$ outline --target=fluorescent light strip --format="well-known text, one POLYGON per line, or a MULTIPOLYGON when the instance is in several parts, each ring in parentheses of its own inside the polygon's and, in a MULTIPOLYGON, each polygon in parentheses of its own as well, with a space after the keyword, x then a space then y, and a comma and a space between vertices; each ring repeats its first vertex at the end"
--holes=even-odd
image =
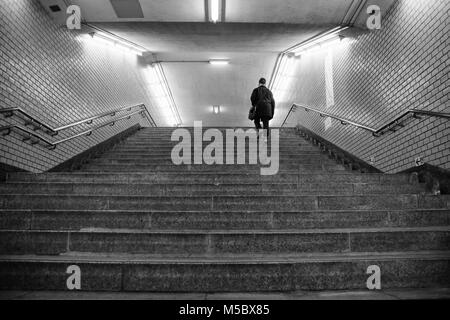
POLYGON ((209 60, 209 63, 212 65, 228 65, 229 63, 229 61, 227 60, 209 60))
POLYGON ((219 21, 220 12, 220 8, 219 1, 221 0, 210 0, 210 19, 213 23, 217 23, 215 22, 219 21))
POLYGON ((283 77, 283 73, 285 69, 286 62, 287 56, 285 55, 281 58, 279 67, 273 84, 273 88, 278 91, 279 91, 281 79, 283 77))
POLYGON ((273 89, 274 87, 274 85, 277 79, 277 74, 279 69, 282 62, 282 56, 284 56, 284 53, 281 53, 277 58, 275 66, 274 71, 269 81, 269 83, 268 88, 273 89))
POLYGON ((308 54, 315 53, 319 52, 336 45, 342 43, 345 38, 339 36, 335 36, 332 38, 328 39, 325 41, 320 43, 316 43, 316 44, 312 46, 308 46, 307 48, 303 49, 302 50, 295 53, 295 56, 299 56, 304 54, 308 54))
POLYGON ((349 28, 348 26, 342 27, 339 26, 328 31, 311 39, 301 43, 284 51, 284 53, 294 53, 298 51, 298 50, 321 42, 334 37, 336 35, 345 30, 349 28))
POLYGON ((106 45, 114 47, 120 50, 125 52, 129 52, 133 53, 137 55, 141 55, 146 51, 142 49, 135 46, 133 46, 123 41, 116 39, 113 38, 104 34, 100 34, 96 32, 91 34, 92 39, 106 45))
POLYGON ((270 89, 273 90, 275 100, 283 101, 285 97, 284 96, 289 88, 295 72, 295 64, 299 60, 286 54, 281 54, 277 63, 277 67, 274 75, 270 84, 270 89))
POLYGON ((169 121, 172 125, 177 126, 181 124, 181 119, 180 117, 166 78, 163 71, 162 67, 160 63, 154 63, 149 69, 151 76, 151 81, 148 82, 148 84, 152 89, 153 97, 161 111, 167 119, 171 118, 169 121))
POLYGON ((350 27, 346 26, 344 27, 338 27, 331 30, 317 37, 303 43, 296 46, 291 49, 288 49, 288 52, 293 53, 297 56, 308 49, 325 42, 337 38, 339 33, 349 28, 350 27))
POLYGON ((94 35, 95 35, 119 44, 125 47, 127 47, 135 50, 137 51, 144 52, 147 50, 145 50, 141 47, 135 45, 131 43, 120 39, 121 38, 115 37, 106 33, 95 32, 94 35))
POLYGON ((174 124, 178 124, 179 122, 175 113, 174 110, 173 104, 170 98, 170 92, 165 82, 165 78, 162 69, 161 65, 159 63, 154 66, 159 80, 160 80, 160 85, 162 89, 165 98, 168 106, 169 106, 172 112, 174 119, 174 124))
POLYGON ((299 52, 303 53, 306 49, 318 46, 320 49, 320 44, 329 41, 322 46, 330 46, 333 44, 333 40, 339 39, 338 34, 349 27, 345 27, 337 27, 330 30, 317 37, 294 46, 284 51, 278 56, 272 76, 269 83, 269 87, 273 92, 275 100, 280 102, 284 102, 285 96, 287 94, 295 75, 296 70, 295 66, 299 59, 292 56, 295 55, 296 57, 299 52))

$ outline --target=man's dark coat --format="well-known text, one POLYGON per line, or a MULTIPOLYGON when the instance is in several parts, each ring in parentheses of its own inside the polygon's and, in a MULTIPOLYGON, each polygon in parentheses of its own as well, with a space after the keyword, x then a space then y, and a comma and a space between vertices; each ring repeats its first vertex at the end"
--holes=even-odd
POLYGON ((251 100, 252 106, 256 107, 256 114, 255 118, 266 119, 272 119, 274 114, 275 103, 272 92, 268 88, 262 85, 254 89, 251 96, 251 100))

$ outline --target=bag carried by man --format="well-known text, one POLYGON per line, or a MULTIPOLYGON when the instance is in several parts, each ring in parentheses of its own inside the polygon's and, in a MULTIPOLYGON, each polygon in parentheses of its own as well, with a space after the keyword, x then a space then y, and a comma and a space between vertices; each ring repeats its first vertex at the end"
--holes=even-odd
POLYGON ((256 113, 256 107, 254 106, 252 106, 249 111, 248 118, 248 119, 253 121, 255 119, 256 113))

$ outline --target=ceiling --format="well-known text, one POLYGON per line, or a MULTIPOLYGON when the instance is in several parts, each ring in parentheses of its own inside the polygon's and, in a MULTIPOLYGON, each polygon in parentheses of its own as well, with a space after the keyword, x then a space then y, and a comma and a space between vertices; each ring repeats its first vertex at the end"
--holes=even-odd
MULTIPOLYGON (((73 0, 68 2, 81 6, 83 20, 142 46, 156 55, 157 61, 206 60, 217 58, 230 59, 230 64, 226 66, 213 66, 206 63, 162 63, 171 90, 184 125, 192 125, 194 120, 202 120, 206 126, 248 126, 252 124, 247 119, 250 94, 260 77, 270 78, 279 53, 288 48, 324 31, 341 24, 345 20, 356 10, 355 6, 364 0, 222 0, 224 21, 216 24, 206 22, 205 0, 73 0), (222 105, 221 114, 217 115, 212 114, 212 105, 222 105), (129 18, 134 15, 141 18, 129 18)), ((289 105, 280 105, 273 125, 280 125, 289 105)), ((384 6, 395 0, 374 0, 384 6)))
POLYGON ((334 26, 333 24, 321 25, 303 24, 273 24, 251 23, 197 23, 175 22, 122 22, 104 23, 94 23, 94 25, 132 41, 155 53, 164 52, 169 52, 176 55, 184 55, 188 53, 199 53, 204 52, 207 58, 207 52, 264 52, 279 53, 285 49, 334 26))
MULTIPOLYGON (((225 13, 225 22, 233 22, 250 23, 254 22, 267 23, 282 23, 305 24, 314 22, 318 24, 339 24, 343 19, 353 0, 238 0, 226 0, 224 7, 225 13)), ((118 18, 113 5, 110 0, 73 0, 69 3, 79 5, 82 9, 83 16, 88 22, 141 21, 172 22, 205 22, 205 0, 139 0, 140 5, 144 18, 118 18)), ((123 1, 128 4, 137 0, 112 0, 118 2, 123 1)))

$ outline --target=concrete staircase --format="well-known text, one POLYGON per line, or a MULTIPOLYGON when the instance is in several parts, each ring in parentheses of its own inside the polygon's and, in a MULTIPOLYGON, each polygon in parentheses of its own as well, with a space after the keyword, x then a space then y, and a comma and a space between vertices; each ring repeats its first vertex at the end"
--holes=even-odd
POLYGON ((12 173, 0 187, 0 290, 67 290, 67 266, 76 265, 81 268, 81 291, 229 292, 366 289, 367 267, 377 264, 381 270, 382 288, 437 288, 450 286, 450 197, 428 195, 423 187, 405 175, 363 174, 348 171, 334 162, 290 129, 280 130, 280 172, 273 176, 260 176, 258 165, 172 165, 170 154, 174 142, 170 142, 171 128, 146 128, 87 165, 80 171, 42 174, 12 173))

